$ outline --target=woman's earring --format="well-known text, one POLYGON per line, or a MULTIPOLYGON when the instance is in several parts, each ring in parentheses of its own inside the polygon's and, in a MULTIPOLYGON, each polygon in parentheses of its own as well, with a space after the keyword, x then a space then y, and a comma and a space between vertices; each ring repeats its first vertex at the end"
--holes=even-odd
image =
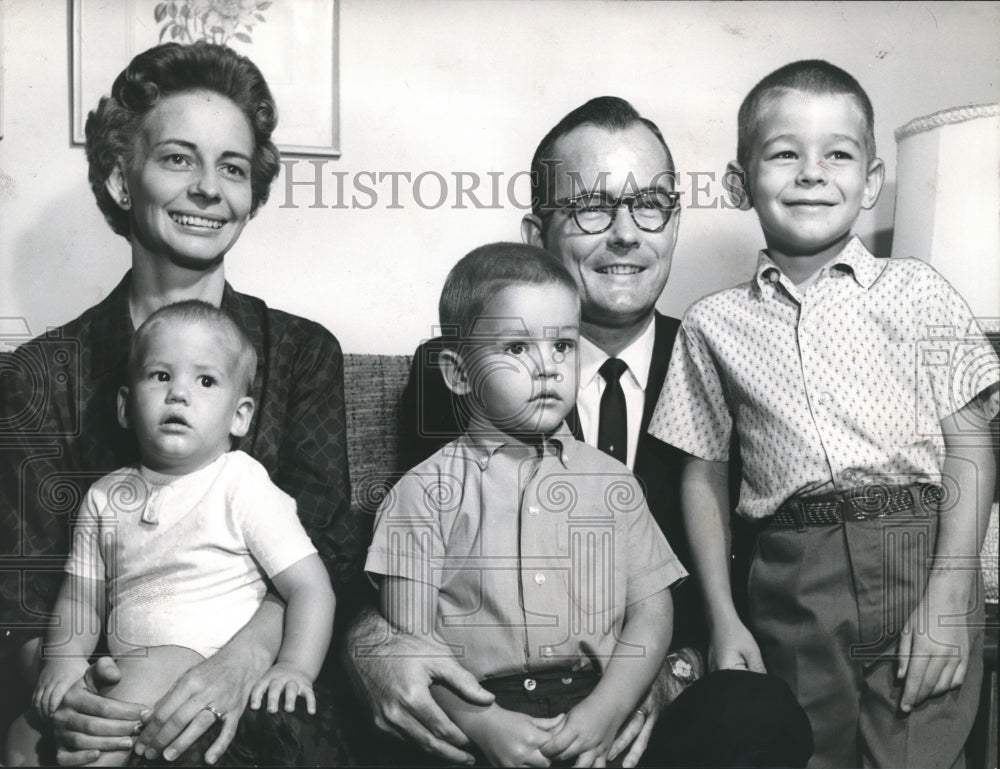
POLYGON ((129 205, 129 198, 127 194, 122 194, 121 200, 121 204, 122 206, 127 208, 129 205))

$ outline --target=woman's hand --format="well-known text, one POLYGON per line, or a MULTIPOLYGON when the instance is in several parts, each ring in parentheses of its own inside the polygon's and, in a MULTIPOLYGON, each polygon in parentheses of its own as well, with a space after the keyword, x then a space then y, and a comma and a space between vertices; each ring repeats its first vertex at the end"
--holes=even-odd
POLYGON ((214 764, 228 747, 235 735, 239 720, 246 708, 252 688, 271 662, 232 642, 213 656, 185 672, 154 708, 136 742, 135 752, 149 759, 162 755, 169 762, 185 751, 216 722, 217 717, 213 710, 223 714, 223 725, 218 737, 205 753, 205 763, 214 764))
POLYGON ((130 750, 133 744, 134 735, 142 728, 143 717, 149 713, 143 706, 100 696, 99 691, 118 682, 122 675, 111 658, 104 656, 88 668, 84 676, 67 691, 53 717, 53 735, 57 750, 56 757, 59 764, 65 766, 79 766, 98 760, 102 752, 130 750))
POLYGON ((204 754, 205 763, 214 764, 228 747, 235 735, 239 720, 245 710, 252 687, 275 660, 281 641, 284 607, 281 601, 269 593, 250 621, 215 655, 186 671, 158 702, 136 742, 135 752, 149 759, 161 754, 169 762, 185 751, 218 720, 217 712, 222 714, 223 725, 218 737, 204 754))

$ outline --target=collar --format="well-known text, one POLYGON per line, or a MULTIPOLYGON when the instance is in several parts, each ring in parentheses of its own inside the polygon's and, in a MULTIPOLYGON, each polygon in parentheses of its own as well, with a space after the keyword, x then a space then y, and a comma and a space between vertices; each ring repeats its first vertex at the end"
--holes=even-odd
MULTIPOLYGON (((487 469, 493 457, 497 452, 507 449, 514 453, 521 451, 526 454, 533 454, 533 446, 524 443, 498 430, 491 433, 472 433, 467 431, 458 438, 459 447, 474 460, 475 464, 483 471, 487 469)), ((542 438, 543 454, 551 454, 558 458, 564 467, 568 468, 575 452, 577 442, 564 421, 551 435, 542 438)))
MULTIPOLYGON (((826 265, 825 269, 842 271, 851 275, 859 286, 866 290, 870 288, 885 269, 886 261, 876 258, 865 246, 856 234, 848 242, 840 253, 826 265)), ((755 275, 755 285, 762 296, 766 286, 787 279, 776 264, 767 254, 765 250, 760 250, 755 275)))
MULTIPOLYGON (((637 338, 616 357, 628 365, 628 374, 642 391, 646 390, 655 343, 655 314, 649 320, 645 328, 637 338)), ((588 339, 581 336, 579 350, 580 371, 578 384, 579 388, 585 388, 591 385, 600 368, 610 356, 588 339)))
POLYGON ((138 473, 147 486, 143 491, 141 522, 156 526, 159 522, 159 501, 152 497, 153 493, 168 487, 174 491, 183 491, 194 490, 199 498, 222 470, 227 461, 228 453, 224 453, 204 467, 186 474, 172 475, 155 471, 140 463, 138 467, 138 473), (197 491, 200 486, 204 487, 201 491, 197 491))

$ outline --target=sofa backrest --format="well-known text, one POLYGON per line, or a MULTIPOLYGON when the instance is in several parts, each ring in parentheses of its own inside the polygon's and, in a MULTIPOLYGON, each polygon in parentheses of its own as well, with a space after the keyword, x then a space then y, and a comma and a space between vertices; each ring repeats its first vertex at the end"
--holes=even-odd
POLYGON ((407 380, 412 356, 397 355, 344 354, 344 374, 348 453, 352 492, 352 507, 358 507, 369 513, 373 512, 394 481, 398 454, 398 426, 400 399, 407 380))

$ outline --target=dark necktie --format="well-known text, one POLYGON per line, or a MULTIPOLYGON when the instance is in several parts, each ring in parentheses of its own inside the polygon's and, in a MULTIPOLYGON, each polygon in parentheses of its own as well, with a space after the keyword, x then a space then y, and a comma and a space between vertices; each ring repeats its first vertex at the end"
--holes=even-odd
POLYGON ((624 361, 616 358, 609 358, 601 367, 599 371, 606 384, 601 398, 598 435, 598 448, 623 463, 627 461, 627 412, 625 398, 620 382, 621 375, 629 368, 624 361))

